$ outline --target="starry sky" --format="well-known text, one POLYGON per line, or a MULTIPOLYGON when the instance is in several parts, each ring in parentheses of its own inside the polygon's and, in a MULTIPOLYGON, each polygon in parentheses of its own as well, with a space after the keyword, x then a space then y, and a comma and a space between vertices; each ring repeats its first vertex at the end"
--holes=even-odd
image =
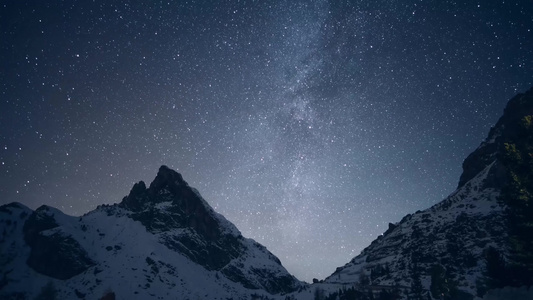
POLYGON ((361 1, 278 0, 274 1, 235 0, 221 1, 50 1, 2 0, 0 10, 0 204, 18 201, 34 209, 43 204, 54 206, 68 214, 81 215, 101 204, 118 203, 137 181, 151 182, 162 163, 178 171, 218 211, 235 224, 245 236, 257 240, 278 256, 289 271, 302 280, 321 279, 349 261, 381 233, 404 216, 437 203, 454 190, 460 177, 462 160, 480 144, 512 96, 533 86, 533 2, 528 0, 446 1, 413 0, 361 1))

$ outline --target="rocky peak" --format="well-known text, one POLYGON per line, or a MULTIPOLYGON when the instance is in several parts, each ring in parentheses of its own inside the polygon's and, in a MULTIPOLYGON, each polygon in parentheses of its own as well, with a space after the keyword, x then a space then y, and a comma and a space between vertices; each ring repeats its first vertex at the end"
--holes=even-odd
POLYGON ((128 196, 126 197, 130 198, 133 198, 139 195, 142 195, 147 189, 145 184, 143 181, 139 181, 141 182, 135 183, 128 196))
MULTIPOLYGON (((463 161, 463 172, 459 181, 458 188, 462 187, 490 164, 501 154, 504 148, 504 144, 510 140, 514 140, 520 132, 520 128, 523 118, 528 115, 533 115, 533 88, 525 93, 516 95, 508 102, 503 115, 498 121, 495 126, 491 128, 488 136, 484 142, 472 153, 463 161)), ((494 170, 492 177, 501 177, 497 171, 503 168, 499 165, 492 169, 494 170)), ((493 180, 489 177, 488 183, 493 183, 502 182, 502 180, 493 180)))
POLYGON ((218 271, 229 280, 243 284, 245 288, 256 289, 262 288, 271 293, 275 293, 292 291, 299 285, 298 281, 283 269, 279 260, 255 242, 244 238, 233 224, 228 221, 221 215, 215 212, 194 188, 190 187, 179 173, 165 166, 161 166, 155 178, 147 189, 143 181, 134 185, 128 196, 124 198, 119 205, 129 211, 128 215, 134 220, 142 223, 148 231, 156 235, 161 243, 169 249, 182 254, 194 262, 211 271, 218 271), (247 266, 244 262, 248 260, 251 253, 257 254, 259 250, 271 267, 261 266, 253 266, 250 270, 246 270, 247 266), (250 280, 249 274, 253 274, 250 280))
POLYGON ((162 165, 159 169, 156 177, 149 186, 150 190, 160 190, 167 187, 171 188, 179 186, 184 186, 188 187, 188 183, 184 181, 184 180, 181 174, 171 169, 164 165, 162 165))
POLYGON ((195 230, 199 234, 209 239, 216 239, 221 234, 220 223, 215 213, 209 205, 201 197, 197 191, 191 187, 183 179, 182 175, 166 166, 161 166, 155 178, 147 189, 144 182, 140 181, 134 185, 128 196, 125 197, 119 205, 133 212, 131 217, 143 223, 149 231, 156 232, 163 232, 179 228, 190 228, 195 230))
POLYGON ((141 181, 135 184, 128 195, 122 200, 121 205, 133 211, 137 211, 145 209, 148 206, 165 201, 169 201, 174 199, 167 199, 170 197, 162 197, 162 195, 171 193, 172 198, 183 198, 184 194, 190 194, 192 191, 187 182, 183 180, 182 175, 166 166, 162 165, 159 169, 157 175, 147 190, 146 185, 143 181, 141 181))

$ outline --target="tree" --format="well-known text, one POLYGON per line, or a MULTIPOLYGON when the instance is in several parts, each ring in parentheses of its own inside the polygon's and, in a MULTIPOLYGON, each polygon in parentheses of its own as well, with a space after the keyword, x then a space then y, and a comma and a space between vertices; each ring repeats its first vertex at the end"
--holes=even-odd
POLYGON ((323 300, 324 298, 324 292, 321 288, 317 287, 316 287, 314 291, 314 300, 323 300))
POLYGON ((424 292, 425 292, 422 284, 420 276, 420 272, 417 266, 416 266, 412 268, 412 277, 413 281, 412 282, 410 294, 411 298, 409 299, 418 300, 423 300, 424 298, 424 292))
POLYGON ((435 264, 431 270, 431 284, 430 288, 431 294, 435 299, 446 299, 450 293, 450 289, 446 277, 445 270, 440 264, 435 264))
POLYGON ((362 270, 359 277, 359 284, 362 286, 366 286, 370 285, 370 280, 369 276, 365 274, 364 270, 362 270))
POLYGON ((500 288, 506 285, 506 266, 505 261, 499 251, 493 247, 489 247, 485 253, 486 265, 486 274, 490 281, 489 286, 492 288, 500 288))

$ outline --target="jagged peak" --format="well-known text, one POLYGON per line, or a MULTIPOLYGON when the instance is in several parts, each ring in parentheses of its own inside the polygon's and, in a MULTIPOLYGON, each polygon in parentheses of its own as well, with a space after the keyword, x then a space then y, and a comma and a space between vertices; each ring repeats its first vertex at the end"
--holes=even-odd
POLYGON ((183 228, 188 227, 193 228, 200 234, 212 238, 220 236, 222 234, 229 234, 235 236, 240 236, 240 233, 233 224, 228 221, 221 215, 215 212, 211 207, 203 198, 197 190, 189 186, 183 178, 181 174, 163 165, 159 169, 158 173, 148 189, 143 181, 136 183, 131 190, 128 196, 124 197, 119 206, 133 212, 132 217, 137 220, 141 221, 150 231, 157 232, 161 232, 169 230, 172 228, 183 228), (167 221, 162 222, 163 218, 167 221), (158 214, 157 218, 154 214, 158 214))
POLYGON ((158 190, 167 186, 188 186, 188 184, 183 178, 181 174, 175 171, 164 165, 162 165, 159 169, 156 177, 150 185, 149 190, 158 190))
POLYGON ((155 203, 161 199, 154 196, 160 194, 164 189, 173 194, 181 193, 185 190, 189 190, 191 189, 187 182, 183 178, 181 174, 164 165, 159 168, 157 175, 150 184, 148 189, 144 181, 140 181, 134 184, 128 196, 124 197, 121 203, 121 206, 135 210, 143 207, 145 204, 154 202, 155 203))
POLYGON ((139 182, 134 184, 134 185, 130 191, 129 195, 125 198, 133 198, 146 192, 147 189, 145 184, 143 181, 139 181, 139 182))

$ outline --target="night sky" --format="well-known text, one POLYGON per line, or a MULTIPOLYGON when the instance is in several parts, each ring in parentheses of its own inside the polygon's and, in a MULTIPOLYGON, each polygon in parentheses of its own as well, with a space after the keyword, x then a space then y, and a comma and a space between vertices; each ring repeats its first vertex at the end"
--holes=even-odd
POLYGON ((351 259, 380 234, 406 214, 436 204, 456 188, 464 158, 480 144, 512 96, 533 86, 533 1, 428 1, 424 0, 348 1, 47 1, 2 0, 0 10, 0 204, 18 201, 34 209, 43 204, 54 206, 68 214, 81 215, 101 204, 118 203, 137 181, 151 182, 162 164, 177 170, 218 211, 235 224, 246 237, 254 238, 278 256, 289 271, 302 280, 323 278, 351 259))

